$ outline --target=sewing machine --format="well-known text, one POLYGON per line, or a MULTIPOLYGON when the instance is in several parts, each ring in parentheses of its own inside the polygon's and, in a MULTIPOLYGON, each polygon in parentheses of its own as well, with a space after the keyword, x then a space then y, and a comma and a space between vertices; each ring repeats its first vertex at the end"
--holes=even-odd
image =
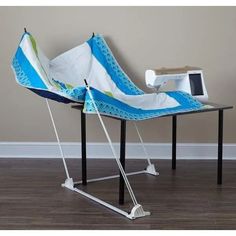
POLYGON ((208 96, 204 81, 203 72, 201 68, 186 66, 187 67, 179 68, 165 68, 150 70, 146 70, 145 74, 145 78, 147 87, 152 88, 153 88, 157 91, 167 83, 168 81, 173 80, 175 83, 175 90, 182 91, 186 92, 190 94, 200 101, 205 102, 208 100, 208 96))

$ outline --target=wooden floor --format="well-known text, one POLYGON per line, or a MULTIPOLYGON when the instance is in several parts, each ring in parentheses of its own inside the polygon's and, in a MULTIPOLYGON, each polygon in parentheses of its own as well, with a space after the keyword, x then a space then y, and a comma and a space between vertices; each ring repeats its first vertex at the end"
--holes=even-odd
MULTIPOLYGON (((64 180, 65 176, 61 160, 57 159, 0 159, 0 229, 236 229, 236 161, 224 161, 224 167, 223 186, 216 186, 216 161, 200 161, 178 160, 176 172, 170 169, 171 162, 166 160, 154 161, 160 173, 158 177, 143 175, 128 177, 138 200, 143 206, 145 210, 150 210, 153 215, 132 221, 117 214, 97 204, 90 201, 76 193, 59 186, 64 180)), ((118 199, 118 179, 95 183, 91 183, 83 189, 107 201, 117 205, 118 199)), ((89 177, 99 177, 117 173, 115 160, 89 160, 88 162, 89 177)), ((80 178, 80 167, 78 159, 69 160, 69 166, 74 179, 80 178)), ((144 168, 147 164, 143 161, 129 160, 127 164, 127 170, 131 171, 144 168)), ((130 210, 131 202, 127 194, 124 209, 130 210)))

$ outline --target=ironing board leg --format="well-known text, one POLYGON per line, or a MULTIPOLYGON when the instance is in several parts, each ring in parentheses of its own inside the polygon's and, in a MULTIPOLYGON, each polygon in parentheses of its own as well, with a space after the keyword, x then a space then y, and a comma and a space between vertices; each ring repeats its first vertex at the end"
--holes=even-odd
POLYGON ((218 167, 217 180, 217 184, 221 185, 222 183, 222 170, 223 154, 223 110, 219 110, 218 125, 218 167))
POLYGON ((175 114, 172 118, 172 169, 175 170, 176 168, 176 141, 177 125, 177 117, 175 114))
MULTIPOLYGON (((126 122, 125 120, 121 120, 121 124, 120 139, 120 161, 123 168, 125 171, 125 157, 126 139, 126 122)), ((122 176, 121 171, 120 173, 119 191, 119 204, 123 205, 124 203, 124 180, 122 176)))
POLYGON ((87 184, 87 174, 86 157, 86 115, 81 109, 81 148, 82 164, 82 184, 85 185, 87 184))

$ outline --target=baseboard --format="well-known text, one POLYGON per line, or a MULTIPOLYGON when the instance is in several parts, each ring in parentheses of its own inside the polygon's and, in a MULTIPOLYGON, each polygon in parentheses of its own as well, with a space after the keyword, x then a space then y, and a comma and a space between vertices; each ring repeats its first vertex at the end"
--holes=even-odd
MULTIPOLYGON (((60 158, 60 153, 58 148, 57 143, 51 142, 0 142, 0 158, 60 158)), ((217 144, 207 143, 208 144, 196 143, 181 143, 177 145, 177 159, 216 159, 217 155, 217 144)), ((154 159, 171 159, 171 143, 145 143, 145 146, 150 157, 154 159)), ((113 158, 109 145, 106 143, 87 143, 87 154, 88 158, 113 158)), ((127 158, 140 159, 145 158, 141 145, 138 143, 127 143, 126 150, 127 158)), ((67 142, 62 144, 65 155, 68 158, 81 158, 80 152, 81 148, 79 143, 72 143, 67 142)), ((236 160, 236 144, 224 144, 224 159, 236 160)), ((114 143, 116 150, 119 155, 119 143, 114 143)))

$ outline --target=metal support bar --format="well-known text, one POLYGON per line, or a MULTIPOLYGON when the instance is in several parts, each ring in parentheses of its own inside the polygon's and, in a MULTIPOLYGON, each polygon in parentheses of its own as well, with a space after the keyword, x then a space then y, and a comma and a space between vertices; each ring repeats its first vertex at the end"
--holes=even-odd
POLYGON ((218 163, 217 180, 217 184, 221 185, 222 183, 222 173, 223 151, 223 110, 219 110, 218 123, 218 163))
POLYGON ((175 170, 176 168, 176 142, 177 126, 177 117, 175 114, 172 118, 172 169, 175 170))
POLYGON ((147 151, 144 145, 144 143, 142 137, 140 133, 137 125, 136 122, 133 122, 134 125, 139 138, 140 142, 142 146, 143 151, 147 159, 148 165, 151 166, 152 164, 147 151))
POLYGON ((148 166, 146 168, 146 172, 150 174, 156 176, 160 174, 156 171, 154 164, 152 164, 146 148, 144 144, 143 140, 138 127, 136 123, 137 122, 133 122, 134 125, 140 141, 142 148, 147 160, 148 164, 148 166))
POLYGON ((150 212, 145 212, 140 204, 135 204, 130 213, 129 213, 110 204, 92 195, 81 190, 70 185, 69 186, 65 183, 63 183, 62 186, 63 187, 70 189, 72 191, 74 191, 93 201, 118 213, 126 217, 131 220, 149 215, 150 215, 150 212))
POLYGON ((175 170, 176 168, 176 138, 177 122, 177 116, 173 116, 172 119, 172 170, 175 170))
MULTIPOLYGON (((125 120, 121 120, 120 140, 120 162, 125 172, 125 163, 126 141, 126 122, 125 120)), ((119 204, 123 205, 124 203, 124 180, 121 172, 120 172, 119 189, 119 204)))
POLYGON ((57 130, 54 120, 51 110, 48 100, 49 99, 46 99, 46 103, 48 108, 49 114, 51 119, 55 134, 58 144, 58 145, 60 152, 63 162, 65 171, 66 173, 67 179, 71 179, 70 178, 67 166, 65 159, 64 153, 62 148, 61 144, 57 130))
MULTIPOLYGON (((97 182, 100 181, 113 179, 118 178, 121 176, 119 175, 110 175, 112 176, 98 177, 100 178, 87 179, 87 183, 97 182)), ((141 174, 150 174, 145 170, 140 170, 142 171, 138 171, 126 173, 127 176, 131 176, 141 174)), ((74 183, 75 185, 80 184, 83 182, 81 181, 75 181, 74 183)))
POLYGON ((87 184, 87 172, 86 149, 86 115, 81 109, 81 152, 82 160, 81 158, 82 164, 82 184, 85 185, 87 184))
POLYGON ((79 193, 84 196, 104 206, 124 216, 131 219, 132 218, 130 218, 128 213, 110 204, 100 199, 93 196, 92 195, 85 192, 77 188, 74 188, 73 190, 78 193, 79 193))

